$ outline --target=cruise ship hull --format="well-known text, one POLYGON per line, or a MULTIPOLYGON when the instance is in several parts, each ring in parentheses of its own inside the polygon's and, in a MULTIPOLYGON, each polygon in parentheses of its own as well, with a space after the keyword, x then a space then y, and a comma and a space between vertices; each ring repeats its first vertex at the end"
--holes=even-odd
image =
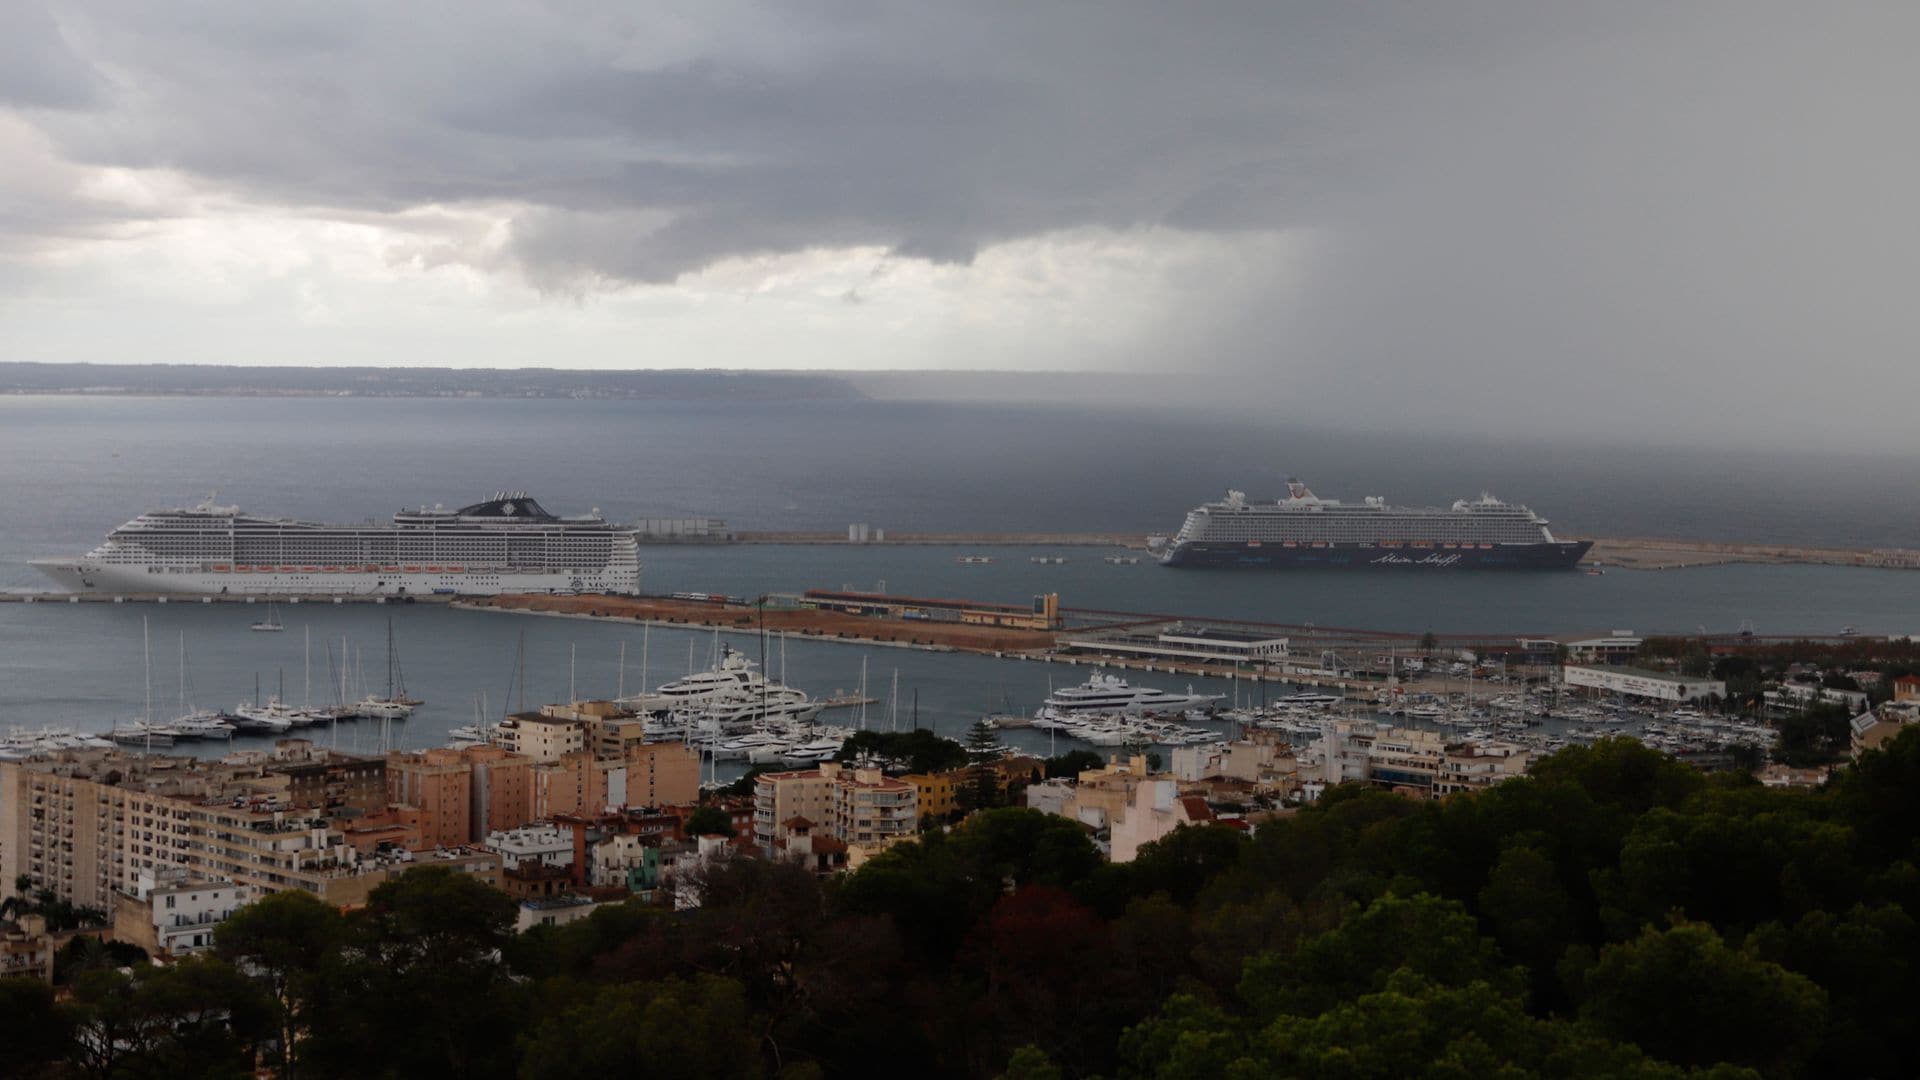
POLYGON ((1592 545, 1591 541, 1391 548, 1342 544, 1286 546, 1280 543, 1184 541, 1174 546, 1160 560, 1170 567, 1215 567, 1285 569, 1405 570, 1410 571, 1469 570, 1562 570, 1575 568, 1592 545))
POLYGON ((500 571, 463 567, 460 572, 422 567, 415 572, 374 572, 295 568, 288 570, 215 571, 198 568, 157 568, 165 572, 151 572, 147 566, 58 559, 36 561, 33 565, 67 591, 84 594, 133 595, 147 594, 196 595, 367 596, 483 595, 560 592, 637 594, 639 586, 637 569, 575 574, 566 572, 500 571))

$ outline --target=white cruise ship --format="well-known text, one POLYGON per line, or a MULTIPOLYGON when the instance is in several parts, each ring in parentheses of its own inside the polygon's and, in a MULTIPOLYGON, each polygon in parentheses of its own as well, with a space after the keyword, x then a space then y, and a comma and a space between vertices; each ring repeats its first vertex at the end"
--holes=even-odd
POLYGON ((82 557, 34 561, 34 565, 68 590, 83 593, 289 595, 335 594, 381 596, 539 592, 637 593, 640 572, 635 531, 608 523, 596 510, 587 516, 557 517, 522 492, 501 492, 482 502, 451 511, 438 507, 399 511, 390 524, 335 525, 252 515, 208 499, 195 507, 150 511, 111 531, 102 545, 82 557))
POLYGON ((1148 687, 1131 685, 1124 678, 1104 672, 1095 672, 1086 683, 1057 690, 1046 699, 1045 706, 1066 714, 1095 712, 1133 714, 1208 707, 1222 700, 1222 695, 1195 694, 1190 687, 1185 693, 1170 692, 1148 687))

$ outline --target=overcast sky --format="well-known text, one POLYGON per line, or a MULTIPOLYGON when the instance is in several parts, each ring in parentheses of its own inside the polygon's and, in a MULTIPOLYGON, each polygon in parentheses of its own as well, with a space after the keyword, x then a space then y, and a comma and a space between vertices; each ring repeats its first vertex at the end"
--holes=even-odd
POLYGON ((1232 403, 1414 426, 1802 439, 1833 445, 1917 445, 1920 219, 1917 215, 1920 4, 1067 3, 351 2, 0 0, 0 359, 600 367, 967 368, 1207 372, 1234 375, 1232 403))

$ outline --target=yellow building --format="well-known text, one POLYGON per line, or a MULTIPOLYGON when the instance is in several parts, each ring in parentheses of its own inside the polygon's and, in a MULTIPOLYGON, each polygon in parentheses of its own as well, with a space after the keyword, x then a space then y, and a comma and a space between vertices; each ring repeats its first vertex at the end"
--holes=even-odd
POLYGON ((922 822, 944 821, 958 809, 957 793, 964 780, 964 773, 959 771, 903 775, 898 779, 915 787, 917 798, 917 814, 922 822))

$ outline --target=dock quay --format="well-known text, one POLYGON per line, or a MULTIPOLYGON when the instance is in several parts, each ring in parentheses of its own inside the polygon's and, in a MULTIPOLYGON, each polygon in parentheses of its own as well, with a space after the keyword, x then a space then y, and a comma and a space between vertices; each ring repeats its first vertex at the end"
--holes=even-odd
MULTIPOLYGON (((1890 569, 1920 569, 1920 548, 1852 548, 1647 537, 1576 537, 1594 541, 1583 565, 1648 570, 1663 570, 1739 564, 1822 565, 1890 569)), ((886 532, 883 539, 854 540, 844 531, 737 531, 707 542, 720 544, 884 546, 950 546, 1109 547, 1146 550, 1146 533, 1090 532, 1013 533, 1009 532, 886 532)), ((642 545, 679 542, 641 536, 642 545)))
POLYGON ((0 592, 0 603, 120 603, 264 605, 269 602, 291 605, 304 604, 328 605, 365 604, 388 605, 421 604, 449 604, 456 600, 455 595, 431 594, 404 597, 332 594, 247 594, 126 593, 120 594, 10 590, 0 592))
MULTIPOLYGON (((732 543, 779 545, 907 546, 1092 546, 1146 549, 1145 534, 1092 532, 1028 533, 986 532, 896 532, 888 530, 882 540, 852 540, 845 532, 753 531, 736 531, 732 536, 732 543)), ((642 545, 649 541, 642 536, 642 545)))
POLYGON ((1585 564, 1647 570, 1659 570, 1737 564, 1822 565, 1886 569, 1920 569, 1920 549, 1892 548, 1867 549, 1646 538, 1595 538, 1585 564))

